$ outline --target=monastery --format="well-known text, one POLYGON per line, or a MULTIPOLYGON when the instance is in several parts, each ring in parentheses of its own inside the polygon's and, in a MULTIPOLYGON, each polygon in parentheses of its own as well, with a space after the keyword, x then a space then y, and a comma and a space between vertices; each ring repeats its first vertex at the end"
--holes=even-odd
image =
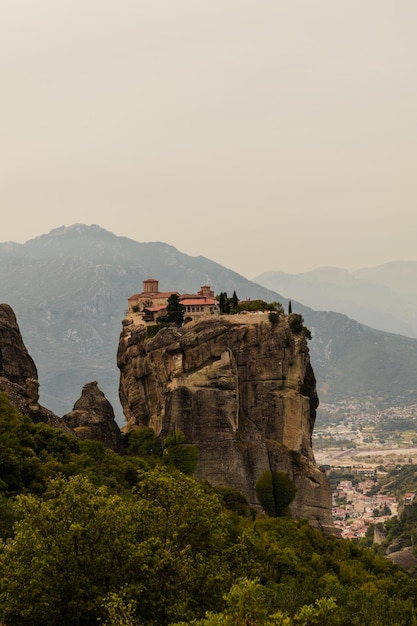
POLYGON ((209 285, 201 286, 200 290, 195 294, 181 294, 175 291, 167 292, 159 292, 159 281, 155 279, 150 278, 143 281, 143 292, 134 294, 128 298, 128 313, 141 313, 143 322, 150 323, 156 322, 158 318, 167 314, 167 303, 170 296, 174 294, 179 296, 179 301, 184 307, 184 322, 189 321, 209 315, 219 315, 219 310, 218 303, 215 297, 214 292, 209 285))

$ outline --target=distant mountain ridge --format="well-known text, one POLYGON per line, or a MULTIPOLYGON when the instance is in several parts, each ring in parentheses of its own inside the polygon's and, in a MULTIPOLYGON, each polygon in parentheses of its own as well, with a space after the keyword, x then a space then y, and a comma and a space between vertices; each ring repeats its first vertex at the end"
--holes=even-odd
POLYGON ((265 287, 281 293, 288 297, 301 301, 306 305, 319 310, 330 310, 348 315, 362 323, 384 331, 417 338, 417 261, 394 261, 377 267, 360 269, 352 272, 347 270, 333 267, 321 267, 306 273, 290 274, 277 271, 270 271, 262 273, 253 280, 265 287))
MULTIPOLYGON (((95 379, 114 408, 119 423, 123 422, 118 396, 119 373, 116 364, 117 347, 129 296, 142 289, 142 281, 148 277, 158 278, 161 290, 177 290, 181 293, 192 292, 208 283, 217 294, 224 290, 231 295, 235 289, 239 298, 260 298, 270 302, 279 300, 287 308, 289 300, 278 292, 255 283, 205 257, 192 257, 163 242, 141 243, 125 237, 120 237, 95 225, 76 224, 69 227, 61 227, 22 244, 0 243, 0 299, 15 311, 24 341, 39 370, 40 402, 59 416, 69 412, 85 384, 95 379)), ((389 334, 366 327, 341 314, 311 310, 292 294, 294 311, 302 312, 306 325, 312 330, 313 338, 309 343, 312 364, 318 383, 318 393, 322 402, 337 402, 348 397, 369 397, 381 403, 417 403, 417 340, 389 334)))
POLYGON ((269 301, 275 299, 275 293, 252 283, 243 277, 204 257, 193 257, 183 254, 170 245, 158 242, 140 243, 125 237, 119 237, 96 225, 75 224, 69 227, 60 227, 22 244, 0 243, 0 298, 15 311, 24 340, 39 370, 41 402, 59 415, 69 412, 86 382, 96 379, 114 407, 120 422, 122 418, 118 397, 118 382, 119 374, 116 364, 117 346, 128 298, 133 292, 142 290, 142 281, 151 276, 159 279, 161 289, 192 292, 204 284, 210 284, 217 292, 237 290, 241 297, 262 297, 269 301))

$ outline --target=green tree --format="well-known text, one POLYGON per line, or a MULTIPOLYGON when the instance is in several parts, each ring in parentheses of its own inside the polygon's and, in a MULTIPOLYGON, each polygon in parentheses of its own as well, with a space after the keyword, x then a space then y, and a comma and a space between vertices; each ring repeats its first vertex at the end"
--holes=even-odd
POLYGON ((224 311, 222 311, 226 314, 230 314, 231 310, 230 304, 230 300, 228 297, 227 292, 225 292, 224 295, 224 311))
POLYGON ((164 464, 173 466, 185 474, 192 476, 197 468, 198 458, 198 449, 196 445, 190 444, 186 444, 185 440, 185 436, 180 429, 175 429, 174 433, 166 438, 164 444, 163 460, 164 464))
POLYGON ((133 522, 131 507, 117 495, 111 496, 104 487, 97 488, 86 477, 76 476, 67 481, 62 478, 52 480, 43 500, 31 495, 18 497, 16 504, 16 513, 19 519, 15 526, 15 536, 0 545, 0 617, 8 624, 31 626, 44 626, 94 624, 99 613, 100 596, 119 586, 137 570, 134 557, 133 522))
POLYGON ((238 305, 238 311, 263 311, 268 310, 268 304, 266 301, 259 299, 240 301, 238 305))
POLYGON ((140 560, 142 571, 147 573, 146 578, 142 577, 137 585, 132 585, 130 596, 137 604, 141 623, 162 625, 203 616, 206 610, 219 610, 222 595, 229 589, 235 575, 232 568, 237 553, 229 533, 230 518, 222 508, 218 497, 209 489, 192 478, 172 469, 168 472, 164 467, 158 466, 148 472, 140 472, 137 493, 138 502, 134 513, 143 526, 138 537, 140 541, 135 551, 140 560))
POLYGON ((158 318, 158 322, 163 323, 174 323, 178 326, 182 325, 184 317, 184 306, 180 304, 180 299, 179 295, 174 293, 169 296, 167 303, 167 314, 158 318))
POLYGON ((102 605, 106 615, 106 619, 102 622, 104 626, 140 626, 140 625, 137 619, 137 606, 135 601, 123 597, 123 589, 121 594, 110 592, 103 601, 102 605))
POLYGON ((279 610, 271 614, 271 608, 274 598, 274 594, 258 581, 260 579, 252 580, 244 578, 233 585, 230 590, 225 596, 226 608, 222 613, 207 613, 206 618, 197 622, 197 626, 305 626, 329 626, 339 624, 339 622, 334 620, 333 616, 337 608, 334 598, 319 598, 312 604, 302 606, 292 619, 286 612, 279 610))
POLYGON ((127 436, 127 451, 129 455, 132 455, 144 457, 149 456, 158 457, 162 457, 162 446, 160 441, 153 429, 143 426, 131 431, 127 436))
POLYGON ((278 472, 264 471, 256 483, 256 493, 259 501, 267 514, 272 517, 278 517, 287 514, 289 505, 295 497, 296 492, 296 488, 293 482, 285 472, 278 472))
POLYGON ((19 520, 15 525, 13 538, 0 543, 0 621, 17 626, 80 626, 96 624, 99 617, 111 617, 111 611, 120 616, 119 623, 157 624, 163 626, 177 620, 200 617, 210 608, 219 609, 222 596, 231 585, 234 574, 231 568, 236 550, 231 543, 228 514, 222 509, 218 497, 205 486, 175 470, 159 466, 149 471, 139 470, 137 487, 133 495, 114 495, 105 487, 98 487, 85 477, 76 476, 66 480, 61 477, 51 481, 43 498, 30 495, 17 497, 16 512, 19 520))
POLYGON ((231 298, 228 297, 227 292, 221 292, 217 298, 219 302, 219 309, 221 314, 226 314, 237 313, 239 308, 239 302, 235 290, 231 298))
POLYGON ((233 585, 230 590, 225 596, 226 608, 224 612, 220 614, 207 613, 206 618, 199 623, 205 626, 218 626, 222 625, 237 626, 264 626, 270 624, 266 590, 264 586, 259 583, 259 580, 251 580, 247 578, 243 578, 233 585))
POLYGON ((315 601, 314 605, 304 605, 294 617, 293 623, 300 626, 327 626, 335 623, 333 620, 333 614, 337 607, 337 605, 334 598, 320 598, 315 601))
POLYGON ((281 303, 277 301, 273 301, 273 302, 267 304, 267 310, 278 312, 279 314, 283 314, 285 312, 281 303))
POLYGON ((279 313, 275 311, 270 311, 268 317, 269 320, 273 326, 277 325, 279 321, 279 313))
POLYGON ((290 319, 290 328, 294 334, 299 334, 303 333, 307 339, 312 339, 311 331, 305 326, 303 324, 304 321, 302 316, 299 314, 293 314, 290 319))
POLYGON ((239 303, 236 291, 234 291, 232 296, 231 307, 231 312, 236 313, 237 313, 238 309, 238 303, 239 303))

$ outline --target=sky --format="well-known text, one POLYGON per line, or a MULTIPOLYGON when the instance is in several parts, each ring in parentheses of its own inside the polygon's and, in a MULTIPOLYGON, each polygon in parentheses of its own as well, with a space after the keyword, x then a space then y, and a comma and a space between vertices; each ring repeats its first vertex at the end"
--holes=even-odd
POLYGON ((203 255, 250 278, 269 270, 297 273, 328 265, 352 269, 375 266, 393 260, 417 260, 417 0, 117 0, 2 0, 0 10, 0 74, 1 78, 0 157, 1 241, 24 242, 62 225, 94 224, 137 241, 163 241, 192 256, 203 255))

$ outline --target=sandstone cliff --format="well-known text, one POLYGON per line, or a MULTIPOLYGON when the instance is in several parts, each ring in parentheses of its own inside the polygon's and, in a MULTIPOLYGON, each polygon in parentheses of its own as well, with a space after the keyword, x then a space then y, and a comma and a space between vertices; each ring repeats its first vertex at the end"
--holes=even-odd
POLYGON ((72 429, 75 434, 81 439, 93 439, 101 441, 105 446, 117 452, 122 452, 124 449, 121 432, 115 420, 115 416, 112 406, 98 386, 97 381, 88 383, 83 387, 82 394, 75 404, 73 410, 62 418, 65 424, 72 429))
POLYGON ((294 517, 308 519, 312 525, 322 528, 326 532, 334 532, 331 514, 331 495, 325 475, 316 467, 311 444, 311 439, 318 399, 305 336, 291 333, 288 316, 282 316, 277 326, 270 323, 267 314, 242 314, 234 316, 224 316, 191 323, 180 329, 168 328, 161 330, 153 339, 147 340, 145 327, 131 318, 124 320, 118 351, 118 364, 120 371, 120 398, 127 421, 127 430, 140 425, 150 426, 163 439, 177 427, 184 432, 187 442, 198 445, 199 458, 196 476, 218 485, 226 485, 241 491, 252 505, 258 506, 255 489, 258 478, 266 470, 287 472, 297 486, 297 494, 290 508, 294 517))
POLYGON ((70 433, 70 429, 55 414, 39 404, 39 386, 37 369, 24 344, 14 312, 8 304, 0 304, 0 390, 8 396, 9 400, 21 413, 29 416, 35 421, 41 421, 70 433))
POLYGON ((11 307, 7 304, 0 304, 0 391, 5 393, 10 401, 22 414, 27 415, 35 422, 44 422, 69 434, 74 434, 82 439, 94 439, 102 441, 104 445, 116 451, 122 451, 122 436, 114 418, 113 408, 95 382, 85 385, 81 398, 74 404, 74 410, 62 418, 39 404, 39 386, 37 369, 23 341, 15 315, 11 307))

